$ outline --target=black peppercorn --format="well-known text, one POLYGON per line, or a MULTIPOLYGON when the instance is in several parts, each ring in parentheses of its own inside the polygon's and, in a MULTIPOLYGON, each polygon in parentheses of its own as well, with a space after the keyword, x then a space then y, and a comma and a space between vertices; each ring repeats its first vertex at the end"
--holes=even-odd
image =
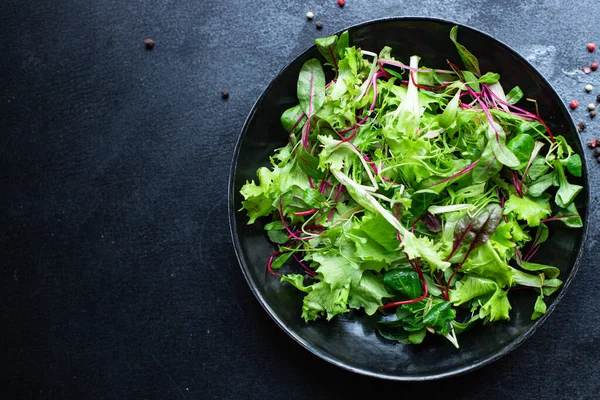
POLYGON ((224 99, 228 99, 229 95, 229 94, 228 90, 224 89, 222 89, 221 93, 221 97, 224 99))
POLYGON ((600 162, 600 157, 597 157, 597 160, 599 164, 600 162))
POLYGON ((596 99, 599 104, 600 102, 600 94, 598 94, 596 99))
POLYGON ((323 23, 321 21, 317 21, 315 24, 317 30, 321 30, 323 27, 323 23))
POLYGON ((144 43, 147 50, 152 50, 154 46, 154 41, 152 39, 148 38, 149 39, 145 39, 144 43))
POLYGON ((580 133, 584 131, 586 127, 585 121, 584 123, 583 121, 581 122, 577 125, 578 132, 580 133))
POLYGON ((593 149, 592 153, 594 157, 600 157, 600 148, 597 147, 593 149))
POLYGON ((592 110, 589 114, 590 118, 594 118, 596 115, 596 111, 592 110))

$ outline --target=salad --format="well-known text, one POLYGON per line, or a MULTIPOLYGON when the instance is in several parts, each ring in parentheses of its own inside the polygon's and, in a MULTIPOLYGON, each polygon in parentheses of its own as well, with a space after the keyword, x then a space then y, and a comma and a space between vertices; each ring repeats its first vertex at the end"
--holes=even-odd
POLYGON ((421 66, 419 56, 411 56, 408 64, 394 58, 389 46, 376 53, 350 46, 348 33, 315 40, 333 79, 327 82, 322 63, 317 59, 306 60, 300 71, 297 86, 298 104, 282 113, 281 122, 290 142, 273 153, 270 168, 259 168, 256 181, 247 182, 241 189, 243 207, 252 225, 259 217, 276 251, 265 261, 268 272, 305 294, 299 314, 307 322, 323 317, 329 319, 357 308, 378 319, 378 331, 384 338, 407 344, 420 344, 428 334, 444 336, 458 348, 457 335, 477 322, 486 323, 510 319, 512 289, 530 289, 539 293, 530 317, 534 321, 546 312, 545 298, 553 294, 562 285, 557 267, 533 262, 534 256, 549 236, 549 224, 563 224, 570 228, 583 227, 574 200, 583 187, 569 182, 569 176, 581 177, 581 159, 560 135, 553 134, 537 111, 537 103, 530 99, 532 112, 515 104, 525 102, 519 86, 506 92, 497 73, 481 71, 477 58, 457 41, 457 26, 449 33, 465 68, 449 62, 446 70, 421 66))

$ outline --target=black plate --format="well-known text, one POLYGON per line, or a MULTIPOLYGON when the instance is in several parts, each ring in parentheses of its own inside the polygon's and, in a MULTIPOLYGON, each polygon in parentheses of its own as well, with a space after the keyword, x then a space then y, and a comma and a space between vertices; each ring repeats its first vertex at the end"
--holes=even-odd
MULTIPOLYGON (((267 165, 273 150, 286 144, 287 134, 280 125, 279 117, 285 109, 297 104, 296 85, 300 68, 306 60, 316 57, 322 59, 314 45, 285 67, 264 92, 254 106, 244 126, 235 150, 230 179, 229 195, 230 221, 234 246, 243 272, 252 290, 269 315, 293 338, 310 351, 329 362, 357 373, 394 380, 428 380, 459 374, 486 365, 511 351, 529 337, 550 315, 572 280, 578 268, 588 225, 587 216, 589 198, 585 163, 582 176, 577 183, 585 187, 576 202, 585 225, 584 229, 570 230, 551 223, 551 237, 536 256, 535 261, 548 263, 560 268, 564 286, 550 301, 546 315, 534 322, 530 319, 536 294, 531 291, 516 291, 511 294, 511 321, 480 326, 459 336, 461 348, 457 350, 447 340, 428 337, 423 345, 407 346, 385 340, 375 332, 375 319, 360 312, 351 312, 327 322, 321 320, 306 325, 300 317, 302 294, 290 285, 285 285, 266 273, 266 261, 275 248, 267 239, 261 221, 248 226, 246 214, 239 212, 242 198, 238 191, 246 181, 254 179, 257 168, 267 165)), ((537 99, 542 116, 556 134, 563 134, 585 161, 572 119, 554 89, 525 59, 501 42, 472 28, 460 26, 459 40, 479 58, 481 70, 501 73, 503 87, 509 89, 518 84, 527 97, 537 99)), ((430 18, 393 18, 369 22, 349 28, 351 45, 377 52, 385 45, 392 46, 396 58, 406 61, 413 54, 421 55, 421 65, 444 68, 447 59, 462 65, 454 47, 447 36, 454 23, 430 18)))

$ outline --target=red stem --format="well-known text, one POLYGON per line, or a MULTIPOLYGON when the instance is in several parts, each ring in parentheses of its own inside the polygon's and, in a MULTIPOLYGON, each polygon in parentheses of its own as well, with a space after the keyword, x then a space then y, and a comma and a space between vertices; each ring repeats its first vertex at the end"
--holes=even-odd
POLYGON ((462 267, 465 262, 473 249, 474 241, 470 246, 465 256, 458 267, 456 268, 448 280, 446 287, 445 298, 445 299, 449 299, 449 293, 450 287, 452 280, 457 273, 462 267))
POLYGON ((276 257, 280 255, 282 253, 279 251, 275 251, 270 257, 267 266, 268 272, 275 276, 281 276, 281 274, 275 273, 272 268, 271 266, 275 258, 276 257))

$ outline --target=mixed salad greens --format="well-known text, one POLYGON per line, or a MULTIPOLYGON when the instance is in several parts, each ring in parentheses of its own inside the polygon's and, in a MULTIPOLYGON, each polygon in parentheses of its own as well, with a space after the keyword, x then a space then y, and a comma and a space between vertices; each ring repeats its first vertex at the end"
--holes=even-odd
POLYGON ((554 136, 539 115, 514 105, 524 96, 519 86, 505 94, 497 73, 482 73, 477 58, 457 41, 457 26, 449 34, 466 69, 462 70, 449 61, 449 69, 433 69, 419 66, 420 57, 412 56, 408 65, 394 58, 388 46, 378 54, 350 46, 348 33, 316 40, 316 45, 335 76, 328 84, 320 60, 306 60, 300 71, 297 87, 299 104, 285 111, 280 119, 290 141, 270 158, 272 167, 257 170, 258 183, 248 182, 240 189, 250 225, 260 217, 270 217, 264 226, 271 241, 279 247, 268 260, 267 271, 305 293, 301 315, 307 322, 322 317, 329 319, 353 309, 363 309, 368 316, 380 312, 379 333, 386 338, 404 343, 422 343, 427 333, 443 335, 458 347, 456 335, 480 319, 483 323, 510 319, 509 290, 526 287, 538 292, 531 319, 537 319, 547 311, 544 298, 554 293, 561 285, 558 268, 530 261, 549 235, 548 223, 563 224, 570 228, 583 227, 574 199, 583 187, 568 182, 568 175, 581 177, 581 161, 562 136, 554 136), (285 265, 286 274, 275 272, 285 265))

